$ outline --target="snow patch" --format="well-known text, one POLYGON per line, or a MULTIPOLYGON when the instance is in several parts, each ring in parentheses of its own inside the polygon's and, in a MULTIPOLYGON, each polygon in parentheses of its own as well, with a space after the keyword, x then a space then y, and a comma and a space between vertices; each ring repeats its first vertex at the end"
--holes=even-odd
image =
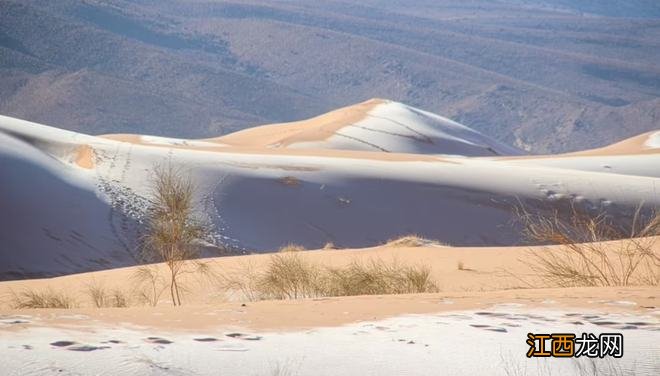
POLYGON ((650 135, 644 145, 649 148, 653 149, 660 148, 660 131, 659 131, 650 135))

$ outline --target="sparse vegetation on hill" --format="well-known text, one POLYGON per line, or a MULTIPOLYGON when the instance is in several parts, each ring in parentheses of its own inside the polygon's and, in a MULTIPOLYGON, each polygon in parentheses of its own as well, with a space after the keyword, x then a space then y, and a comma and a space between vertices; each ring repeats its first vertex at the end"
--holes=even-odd
POLYGON ((243 297, 252 300, 279 299, 295 299, 328 296, 345 296, 420 293, 438 291, 438 287, 430 275, 430 268, 423 266, 413 266, 401 264, 395 261, 389 263, 381 260, 371 260, 367 262, 356 261, 341 267, 330 267, 310 262, 296 253, 273 254, 264 270, 256 270, 249 266, 224 276, 221 284, 223 288, 229 291, 239 291, 243 297))
POLYGON ((99 308, 115 307, 116 308, 124 308, 130 306, 130 298, 127 293, 119 289, 107 289, 103 284, 96 281, 91 281, 87 286, 86 292, 90 299, 94 307, 99 308))
POLYGON ((18 309, 54 308, 65 309, 74 308, 77 304, 76 300, 73 297, 62 291, 56 291, 49 289, 41 290, 25 289, 18 292, 12 292, 12 301, 11 301, 13 308, 18 309))
POLYGON ((305 248, 302 246, 295 244, 292 243, 282 247, 277 251, 280 252, 298 252, 305 251, 305 248))
POLYGON ((586 286, 603 286, 656 285, 660 284, 660 256, 655 250, 654 246, 660 234, 660 216, 657 211, 643 213, 641 207, 629 222, 622 224, 603 212, 595 214, 573 208, 568 215, 561 215, 556 211, 550 215, 542 214, 531 214, 522 210, 520 216, 525 236, 533 242, 559 244, 561 248, 550 251, 546 249, 530 250, 530 258, 527 262, 532 270, 548 284, 563 287, 586 286), (609 240, 621 240, 615 243, 608 243, 609 240))

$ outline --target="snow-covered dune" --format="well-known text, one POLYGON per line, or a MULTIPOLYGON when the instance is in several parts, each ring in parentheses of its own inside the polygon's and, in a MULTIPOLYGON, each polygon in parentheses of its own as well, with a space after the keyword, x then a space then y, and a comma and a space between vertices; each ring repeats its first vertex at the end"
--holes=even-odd
POLYGON ((291 242, 317 249, 330 241, 340 247, 362 247, 378 244, 396 236, 414 233, 456 245, 509 245, 521 242, 519 229, 511 223, 513 207, 521 203, 547 208, 573 204, 610 212, 624 219, 642 202, 648 207, 660 207, 658 154, 521 157, 491 157, 518 152, 450 120, 393 102, 370 101, 299 123, 260 127, 216 139, 187 140, 135 135, 97 137, 79 134, 0 116, 0 278, 52 275, 114 267, 134 263, 140 219, 150 197, 149 176, 155 165, 166 163, 182 167, 196 183, 200 209, 214 225, 218 241, 243 251, 269 251, 291 242), (362 142, 339 136, 337 132, 367 141, 387 151, 362 146, 362 142), (349 124, 361 124, 383 132, 356 127, 349 124))
POLYGON ((630 175, 660 178, 660 135, 660 131, 649 132, 600 148, 571 153, 552 155, 514 157, 503 157, 508 163, 525 166, 542 166, 584 171, 602 172, 623 175, 630 175))
POLYGON ((279 148, 356 150, 401 153, 432 154, 441 154, 469 156, 517 155, 524 154, 521 150, 498 142, 482 134, 452 120, 396 102, 379 99, 373 99, 359 104, 339 109, 312 119, 286 124, 277 124, 253 128, 215 139, 219 142, 239 146, 257 146, 279 148))
POLYGON ((132 219, 114 209, 109 202, 98 196, 96 181, 89 176, 79 174, 73 169, 24 141, 0 132, 0 279, 21 278, 44 275, 56 275, 134 263, 130 249, 116 233, 115 224, 124 221, 127 228, 132 226, 132 219))

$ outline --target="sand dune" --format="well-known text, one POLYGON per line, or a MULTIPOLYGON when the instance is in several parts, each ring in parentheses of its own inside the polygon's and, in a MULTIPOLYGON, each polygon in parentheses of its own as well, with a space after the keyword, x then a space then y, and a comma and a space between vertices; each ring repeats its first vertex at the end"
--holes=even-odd
MULTIPOLYGON (((279 367, 295 374, 349 374, 358 369, 374 375, 404 374, 425 375, 430 371, 472 374, 507 375, 520 366, 537 375, 536 365, 523 356, 527 350, 524 341, 528 332, 608 333, 615 332, 625 335, 625 357, 613 364, 624 373, 654 375, 660 365, 657 360, 660 314, 656 306, 657 287, 539 288, 523 260, 528 251, 525 247, 475 248, 430 247, 410 248, 375 247, 370 249, 322 250, 298 253, 304 260, 328 266, 341 266, 357 260, 398 260, 407 264, 421 264, 431 267, 441 293, 375 296, 361 296, 256 302, 228 299, 212 281, 187 276, 184 282, 189 288, 183 307, 172 307, 165 296, 156 307, 138 305, 125 308, 94 308, 86 286, 96 283, 111 291, 118 289, 128 294, 135 290, 131 277, 134 267, 73 275, 50 279, 1 282, 0 287, 0 359, 9 369, 31 374, 46 374, 59 369, 65 372, 102 373, 109 362, 115 365, 113 374, 154 373, 215 375, 220 367, 230 375, 248 374, 271 375, 279 367), (8 309, 11 292, 25 291, 65 291, 76 300, 78 307, 71 309, 8 309), (465 262, 464 271, 455 268, 458 261, 465 262), (324 357, 315 356, 321 350, 324 357)), ((267 264, 269 254, 207 259, 214 271, 224 273, 241 270, 243 264, 262 269, 267 264)), ((550 359, 543 367, 562 374, 574 374, 574 363, 565 359, 550 359)), ((598 362, 604 371, 610 363, 598 362)))
POLYGON ((615 155, 620 154, 627 155, 632 154, 655 153, 660 153, 660 131, 651 131, 604 147, 568 154, 581 155, 615 155))
MULTIPOLYGON (((528 247, 511 247, 523 240, 512 210, 521 203, 538 212, 575 206, 596 212, 605 211, 622 220, 629 219, 642 202, 645 210, 660 207, 658 133, 650 133, 597 151, 551 156, 527 156, 446 119, 397 103, 379 100, 366 102, 306 121, 257 128, 214 139, 190 140, 140 135, 90 136, 0 116, 0 280, 0 306, 0 361, 11 374, 105 373, 111 363, 113 374, 216 374, 219 368, 230 374, 396 374, 450 373, 507 375, 529 366, 524 339, 529 332, 624 333, 627 355, 613 363, 597 363, 599 370, 615 369, 622 374, 657 374, 659 319, 656 286, 548 288, 547 281, 530 271, 528 247), (196 185, 200 211, 213 224, 216 241, 243 255, 205 258, 210 275, 184 274, 179 280, 185 290, 183 307, 171 307, 165 292, 153 308, 143 301, 135 277, 141 224, 151 196, 150 175, 157 164, 179 166, 196 185), (246 253, 271 251, 292 242, 317 250, 329 242, 342 249, 301 252, 294 255, 321 267, 346 267, 352 263, 376 261, 427 266, 439 293, 321 298, 283 301, 247 301, 240 288, 227 288, 223 276, 250 276, 245 267, 265 271, 273 255, 246 253), (70 309, 15 309, 15 294, 31 291, 65 293, 74 307, 70 309), (130 303, 125 308, 94 308, 89 286, 100 286, 130 303), (411 232, 452 245, 429 244, 419 247, 372 246, 411 232)), ((530 372, 574 373, 576 362, 552 359, 530 372)), ((604 245, 609 253, 620 244, 616 241, 604 245)), ((163 277, 166 265, 152 265, 163 277)), ((559 247, 543 247, 544 252, 559 252, 559 247)))
POLYGON ((122 241, 123 236, 116 233, 113 224, 124 223, 128 228, 133 226, 133 219, 113 208, 109 202, 98 196, 96 181, 59 162, 34 146, 0 132, 0 174, 2 182, 0 186, 0 215, 1 263, 0 278, 5 279, 32 277, 42 275, 54 275, 78 272, 88 267, 92 269, 134 264, 132 252, 122 241))
MULTIPOLYGON (((48 276, 128 265, 136 251, 139 224, 150 195, 149 176, 155 164, 167 163, 183 167, 197 186, 201 212, 213 223, 218 241, 242 252, 270 251, 293 241, 313 250, 329 242, 341 247, 368 247, 398 236, 415 233, 457 246, 517 245, 521 240, 519 229, 512 223, 512 208, 521 203, 539 208, 565 207, 571 203, 593 210, 606 210, 622 218, 629 217, 642 201, 647 207, 660 207, 657 164, 660 154, 634 152, 575 155, 510 157, 520 153, 450 120, 394 102, 372 100, 308 120, 289 124, 265 126, 214 139, 187 140, 137 135, 90 136, 0 116, 1 153, 3 160, 0 171, 3 183, 2 207, 9 207, 0 214, 5 245, 0 254, 0 275, 5 279, 39 275, 48 276), (58 196, 44 195, 44 189, 53 190, 58 196), (80 197, 87 197, 89 202, 82 206, 80 197)), ((648 136, 636 144, 657 147, 657 134, 648 136)))
POLYGON ((510 155, 524 154, 522 150, 499 143, 463 125, 437 115, 395 102, 379 99, 373 99, 368 101, 331 112, 312 119, 292 123, 268 125, 237 132, 214 140, 221 143, 236 146, 254 146, 279 148, 330 149, 359 150, 401 153, 432 154, 451 154, 467 156, 510 155))

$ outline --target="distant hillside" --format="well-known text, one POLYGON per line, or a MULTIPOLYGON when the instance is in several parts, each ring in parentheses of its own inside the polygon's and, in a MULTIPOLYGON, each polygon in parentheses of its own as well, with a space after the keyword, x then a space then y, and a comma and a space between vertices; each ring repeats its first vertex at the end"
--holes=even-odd
POLYGON ((219 2, 194 0, 130 1, 117 0, 51 1, 0 0, 0 113, 87 133, 144 133, 182 137, 212 137, 259 124, 300 120, 376 96, 395 100, 446 116, 506 143, 539 153, 592 148, 660 127, 660 12, 656 1, 502 0, 398 1, 368 0, 358 3, 339 1, 253 1, 219 2))
POLYGON ((568 11, 581 12, 590 14, 620 17, 660 18, 660 2, 653 0, 510 0, 511 3, 530 4, 535 6, 544 5, 557 9, 564 9, 568 11))

